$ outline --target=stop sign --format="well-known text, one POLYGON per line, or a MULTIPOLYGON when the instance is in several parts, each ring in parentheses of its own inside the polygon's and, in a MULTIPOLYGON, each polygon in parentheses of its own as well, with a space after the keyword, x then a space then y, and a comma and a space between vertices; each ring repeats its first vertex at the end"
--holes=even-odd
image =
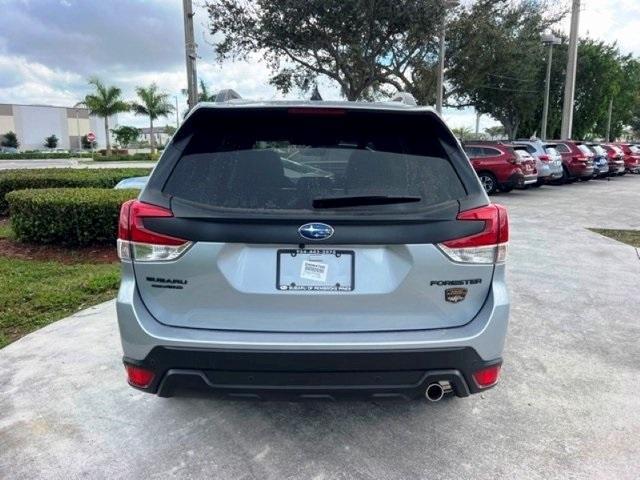
POLYGON ((87 135, 87 140, 90 142, 94 142, 96 139, 96 135, 95 133, 90 131, 87 135))

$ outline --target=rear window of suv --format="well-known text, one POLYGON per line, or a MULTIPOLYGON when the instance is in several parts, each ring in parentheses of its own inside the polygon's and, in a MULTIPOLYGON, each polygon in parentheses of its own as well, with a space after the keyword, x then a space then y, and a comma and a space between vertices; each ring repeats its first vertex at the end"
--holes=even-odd
POLYGON ((288 115, 284 115, 233 117, 218 124, 196 128, 162 191, 176 198, 218 209, 280 211, 331 208, 338 212, 358 210, 412 212, 463 197, 467 194, 438 135, 423 128, 416 115, 409 121, 398 120, 394 115, 379 115, 370 121, 363 115, 288 115), (374 197, 363 203, 355 202, 336 208, 336 199, 374 197), (330 207, 318 207, 328 198, 330 207), (386 204, 379 197, 389 197, 393 200, 386 204))

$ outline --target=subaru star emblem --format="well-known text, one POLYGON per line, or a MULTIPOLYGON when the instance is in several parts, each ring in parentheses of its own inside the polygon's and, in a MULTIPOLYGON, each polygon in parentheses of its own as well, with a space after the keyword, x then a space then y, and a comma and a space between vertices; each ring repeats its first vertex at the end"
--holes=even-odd
POLYGON ((308 223, 299 227, 298 231, 300 235, 304 238, 311 240, 321 240, 329 238, 333 235, 334 229, 330 226, 326 224, 322 223, 308 223))

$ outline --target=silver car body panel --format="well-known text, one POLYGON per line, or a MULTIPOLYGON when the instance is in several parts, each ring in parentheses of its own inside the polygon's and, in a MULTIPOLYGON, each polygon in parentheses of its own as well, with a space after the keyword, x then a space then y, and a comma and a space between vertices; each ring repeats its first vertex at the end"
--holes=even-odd
POLYGON ((539 158, 543 155, 551 156, 545 147, 547 143, 540 140, 517 140, 514 144, 528 147, 528 151, 535 159, 539 178, 554 179, 558 179, 562 177, 562 157, 558 154, 554 155, 549 162, 545 162, 539 158))
POLYGON ((490 293, 480 310, 471 321, 457 328, 444 328, 398 332, 316 333, 254 332, 207 330, 175 327, 162 324, 151 315, 138 293, 131 263, 122 262, 122 281, 117 300, 117 311, 123 349, 127 358, 144 359, 154 347, 160 345, 173 348, 197 349, 208 348, 239 350, 282 350, 286 351, 359 350, 379 349, 383 350, 432 349, 460 347, 473 347, 484 360, 492 360, 500 357, 504 346, 510 307, 509 296, 505 281, 505 265, 497 265, 492 279, 490 293))

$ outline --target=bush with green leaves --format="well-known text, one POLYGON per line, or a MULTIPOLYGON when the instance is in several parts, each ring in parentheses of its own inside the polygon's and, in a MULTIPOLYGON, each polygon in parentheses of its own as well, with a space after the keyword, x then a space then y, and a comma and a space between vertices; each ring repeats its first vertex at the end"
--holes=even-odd
POLYGON ((0 136, 1 137, 2 137, 0 141, 0 145, 6 147, 15 148, 19 148, 20 143, 18 140, 16 133, 12 131, 10 131, 0 136))
POLYGON ((82 246, 95 244, 114 243, 117 237, 119 211, 122 203, 137 197, 139 190, 120 190, 93 188, 59 188, 55 189, 35 189, 14 191, 5 196, 10 206, 11 226, 15 236, 20 241, 41 244, 60 244, 70 246, 82 246))
POLYGON ((146 168, 119 168, 117 169, 33 169, 0 171, 0 215, 6 215, 8 211, 8 204, 5 197, 11 191, 27 189, 62 188, 112 188, 120 181, 126 178, 149 175, 150 169, 146 168))
POLYGON ((137 153, 132 155, 112 155, 108 156, 104 155, 96 155, 94 158, 95 161, 100 162, 115 162, 138 161, 157 161, 160 155, 156 154, 148 153, 137 153))

